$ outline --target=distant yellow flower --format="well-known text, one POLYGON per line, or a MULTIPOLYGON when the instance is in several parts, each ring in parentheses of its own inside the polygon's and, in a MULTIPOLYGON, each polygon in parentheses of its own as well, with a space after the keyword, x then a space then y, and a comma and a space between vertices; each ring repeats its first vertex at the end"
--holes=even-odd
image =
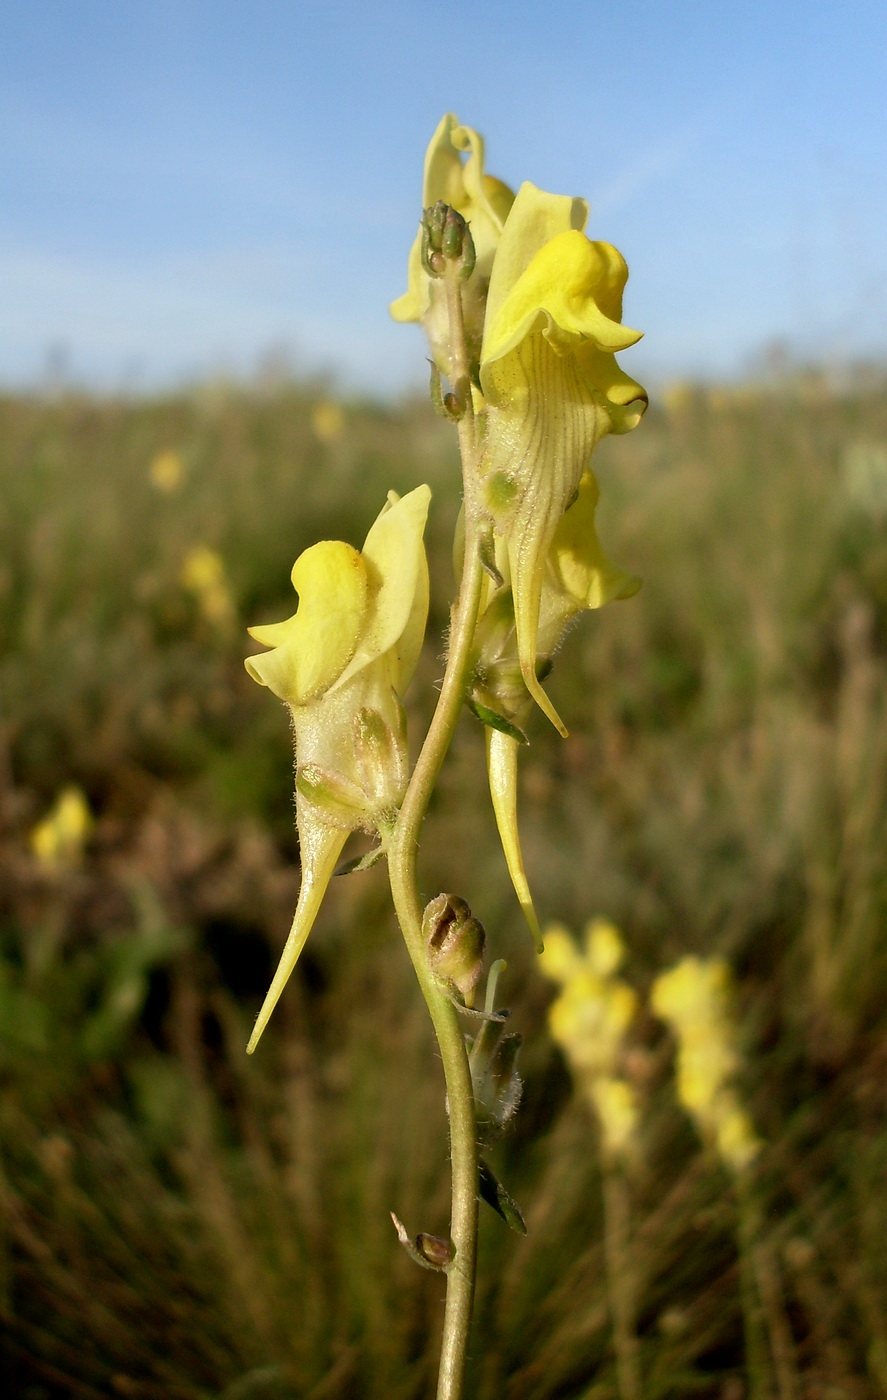
POLYGON ((92 814, 85 796, 79 787, 70 784, 62 790, 50 812, 32 831, 30 837, 31 848, 40 863, 48 869, 58 869, 76 865, 79 861, 94 824, 92 814))
POLYGON ((196 597, 199 609, 208 622, 218 625, 228 624, 233 618, 235 611, 233 602, 226 579, 224 561, 218 553, 205 545, 197 545, 189 551, 181 567, 180 578, 182 586, 196 597))
POLYGON ((155 454, 149 466, 149 478, 153 486, 164 494, 173 495, 180 489, 184 480, 184 462, 180 453, 172 449, 168 449, 155 454))
POLYGON ((250 635, 272 650, 246 659, 248 674, 274 692, 291 709, 296 752, 296 816, 302 864, 302 883, 292 927, 279 965, 247 1048, 254 1050, 308 936, 348 834, 357 828, 386 830, 403 795, 408 771, 404 714, 400 699, 412 676, 422 648, 428 607, 428 576, 423 539, 430 489, 421 485, 400 500, 393 491, 359 551, 341 541, 323 541, 302 552, 292 569, 292 583, 300 598, 297 612, 285 622, 251 628, 250 635))
POLYGON ((730 1011, 730 969, 723 960, 686 957, 655 981, 650 999, 654 1011, 672 1026, 678 1041, 676 1084, 679 1099, 695 1121, 704 1139, 712 1145, 726 1165, 737 1172, 747 1168, 762 1145, 747 1114, 741 1107, 730 1082, 740 1066, 735 1029, 730 1011))
POLYGON ((549 1008, 549 1026, 553 1037, 562 1048, 576 1080, 596 1114, 606 1150, 617 1156, 627 1151, 639 1117, 635 1091, 617 1072, 625 1036, 638 1011, 635 990, 615 975, 626 953, 619 931, 608 921, 596 918, 587 925, 583 953, 563 925, 547 927, 539 964, 544 974, 561 984, 563 990, 549 1008))
POLYGON ((324 399, 318 402, 314 407, 311 414, 311 425, 314 433, 318 440, 325 444, 331 444, 339 440, 343 434, 345 421, 341 406, 333 400, 324 399))
POLYGON ((607 1151, 614 1156, 624 1155, 630 1150, 640 1117, 637 1096, 633 1088, 624 1079, 601 1075, 593 1081, 590 1087, 590 1093, 600 1124, 604 1145, 607 1151))

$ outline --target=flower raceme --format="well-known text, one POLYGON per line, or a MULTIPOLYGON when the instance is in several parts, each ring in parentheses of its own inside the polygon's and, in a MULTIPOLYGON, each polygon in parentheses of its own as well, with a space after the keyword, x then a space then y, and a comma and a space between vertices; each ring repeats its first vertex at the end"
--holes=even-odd
MULTIPOLYGON (((426 156, 424 202, 446 201, 469 222, 477 254, 475 270, 462 289, 479 449, 466 485, 466 510, 496 561, 485 587, 475 645, 475 663, 470 704, 487 726, 489 785, 512 882, 538 945, 540 934, 522 863, 516 820, 517 749, 533 700, 563 735, 567 731, 540 682, 568 622, 580 611, 633 595, 640 583, 613 567, 603 554, 593 525, 598 489, 588 461, 603 435, 630 431, 648 406, 644 389, 620 370, 614 354, 636 343, 641 334, 620 324, 627 266, 615 247, 585 237, 588 206, 583 200, 547 193, 526 182, 514 197, 505 185, 485 174, 483 144, 478 134, 447 114, 434 134, 426 156)), ((421 231, 410 254, 408 291, 390 308, 396 320, 423 322, 437 366, 444 374, 450 371, 445 289, 423 266, 421 231)))
POLYGON ((246 671, 290 706, 296 755, 296 818, 303 869, 297 908, 283 954, 249 1042, 248 1051, 253 1052, 301 952, 349 833, 358 829, 379 831, 383 845, 408 781, 405 719, 400 699, 412 677, 423 642, 428 610, 428 575, 423 536, 430 498, 429 488, 422 485, 400 499, 392 492, 368 534, 361 552, 341 541, 323 541, 302 552, 292 570, 292 583, 300 598, 297 612, 285 622, 252 628, 249 634, 272 650, 246 659, 246 671))

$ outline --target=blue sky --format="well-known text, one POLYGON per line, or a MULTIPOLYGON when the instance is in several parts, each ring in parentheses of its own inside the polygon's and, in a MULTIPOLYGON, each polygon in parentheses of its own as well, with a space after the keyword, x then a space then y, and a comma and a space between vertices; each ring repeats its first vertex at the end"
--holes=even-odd
POLYGON ((249 373, 272 348, 287 348, 303 369, 332 368, 347 385, 390 393, 425 377, 420 333, 388 323, 387 302, 403 290, 406 256, 418 218, 424 145, 446 109, 484 133, 492 173, 592 200, 591 234, 616 243, 631 266, 625 319, 647 333, 625 360, 629 372, 659 378, 740 373, 775 339, 825 363, 887 352, 887 15, 884 5, 844 0, 651 1, 463 3, 241 0, 30 0, 3 7, 0 22, 0 384, 38 383, 53 359, 78 382, 145 387, 220 372, 249 373))

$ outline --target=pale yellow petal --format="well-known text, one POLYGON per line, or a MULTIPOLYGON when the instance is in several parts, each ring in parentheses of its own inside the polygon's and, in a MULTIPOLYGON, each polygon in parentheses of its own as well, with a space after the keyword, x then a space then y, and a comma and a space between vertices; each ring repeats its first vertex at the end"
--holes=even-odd
MULTIPOLYGON (((589 208, 584 200, 544 192, 530 182, 525 182, 520 188, 505 223, 496 251, 487 301, 486 325, 491 328, 496 322, 500 309, 514 286, 540 250, 554 237, 571 230, 581 231, 585 227, 589 208)), ((486 359, 486 332, 482 360, 486 359)))
POLYGON ((641 338, 641 333, 620 324, 622 291, 629 271, 619 252, 609 244, 591 242, 582 233, 572 230, 557 235, 540 249, 501 302, 488 315, 482 351, 482 381, 486 393, 491 382, 485 368, 511 350, 532 332, 541 332, 562 350, 577 348, 584 341, 608 353, 625 349, 641 338), (605 313, 602 304, 616 312, 616 319, 605 313))
POLYGON ((421 485, 400 499, 389 500, 368 533, 361 556, 369 581, 369 595, 364 623, 358 644, 350 661, 336 680, 336 686, 342 686, 367 665, 393 649, 400 660, 394 677, 398 690, 405 688, 417 660, 427 612, 427 568, 423 538, 431 494, 427 485, 421 485))
POLYGON ((322 541, 302 553, 292 568, 292 583, 299 595, 299 611, 285 622, 250 629, 250 635, 274 650, 246 659, 245 666, 250 675, 292 706, 303 706, 331 687, 353 656, 362 632, 367 604, 367 572, 358 551, 341 541, 322 541))

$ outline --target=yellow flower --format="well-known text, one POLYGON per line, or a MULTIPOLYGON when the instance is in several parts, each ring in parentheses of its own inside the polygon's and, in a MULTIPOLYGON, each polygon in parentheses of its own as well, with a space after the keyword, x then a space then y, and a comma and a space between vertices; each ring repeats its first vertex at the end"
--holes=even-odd
MULTIPOLYGON (((446 114, 433 135, 426 154, 423 188, 423 209, 441 201, 455 209, 469 222, 477 256, 475 270, 463 290, 465 322, 471 360, 478 359, 483 331, 484 306, 496 248, 515 195, 505 184, 484 172, 484 142, 475 130, 460 124, 454 115, 446 114)), ((449 332, 444 289, 440 282, 429 277, 421 262, 422 234, 420 229, 409 255, 407 292, 390 305, 392 318, 401 322, 422 321, 438 368, 447 375, 450 371, 449 332)))
POLYGON ((686 957, 654 981, 650 1000, 654 1011, 673 1027, 678 1041, 676 1084, 679 1100, 695 1121, 704 1140, 710 1143, 730 1170, 742 1171, 751 1163, 762 1145, 747 1114, 741 1107, 730 1082, 741 1064, 736 1047, 736 1032, 729 1007, 730 969, 723 960, 686 957))
POLYGON ((587 925, 582 953, 564 926, 554 924, 545 930, 545 945, 539 957, 543 973, 562 984, 562 991, 549 1008, 549 1026, 553 1037, 560 1045, 579 1086, 597 1117, 605 1150, 612 1155, 626 1154, 639 1117, 636 1095, 632 1087, 616 1073, 624 1037, 637 1012, 638 1001, 634 990, 616 975, 626 952, 619 931, 608 920, 594 919, 587 925))
POLYGON ((655 1012, 673 1025, 681 1034, 691 1027, 723 1026, 728 1020, 728 1000, 730 981, 730 968, 722 959, 703 960, 693 956, 687 956, 657 978, 652 989, 652 1005, 655 1012))
MULTIPOLYGON (((524 681, 519 651, 509 556, 499 540, 496 557, 504 583, 490 595, 476 632, 472 706, 485 723, 489 784, 497 825, 513 886, 538 947, 541 937, 523 862, 517 818, 517 765, 523 725, 533 702, 524 681)), ((538 656, 547 664, 559 644, 566 626, 581 611, 599 608, 611 600, 632 597, 641 582, 613 565, 604 554, 595 529, 595 513, 600 490, 590 468, 580 480, 577 497, 558 523, 542 577, 537 640, 538 656)))
POLYGON ((549 1010, 549 1021, 552 1034, 565 1051, 574 1069, 590 1073, 611 1073, 621 1041, 637 1010, 637 997, 632 988, 615 975, 624 956, 624 946, 617 929, 606 920, 597 919, 590 922, 586 931, 584 953, 580 951, 569 932, 562 925, 553 925, 546 929, 544 948, 540 954, 540 966, 545 975, 561 983, 562 991, 549 1010))
POLYGON ((180 489, 184 480, 184 464, 181 454, 173 449, 167 449, 156 454, 149 465, 149 478, 153 486, 163 494, 172 495, 180 489))
POLYGON ((298 611, 285 622, 250 629, 251 636, 273 650, 245 660, 249 674, 287 703, 292 714, 296 756, 296 816, 302 866, 302 884, 292 927, 279 965, 247 1048, 252 1053, 301 952, 348 834, 356 828, 386 830, 403 795, 407 777, 405 720, 400 700, 415 670, 423 641, 428 607, 428 571, 422 539, 431 492, 423 485, 400 499, 393 492, 368 534, 361 552, 340 541, 322 541, 303 552, 292 569, 292 582, 300 598, 298 611))
POLYGON ((536 677, 544 580, 557 530, 576 495, 595 445, 607 432, 625 432, 637 425, 648 403, 645 391, 618 368, 613 353, 636 343, 641 334, 620 325, 622 296, 628 270, 620 254, 609 244, 591 242, 582 232, 588 213, 584 201, 548 194, 525 182, 506 220, 496 252, 490 282, 480 363, 480 381, 485 400, 485 443, 480 465, 486 506, 505 543, 513 595, 519 665, 527 689, 561 733, 567 732, 536 677))
POLYGON ((62 790, 50 812, 30 833, 31 848, 40 863, 50 870, 73 866, 79 862, 84 846, 90 835, 94 822, 87 800, 79 786, 70 785, 62 790))
POLYGON ((223 626, 232 621, 235 611, 234 605, 225 576, 224 562, 219 554, 207 546, 200 545, 192 548, 184 560, 180 575, 182 586, 196 597, 200 612, 208 622, 223 626))
POLYGON ((311 425, 316 438, 321 442, 328 445, 337 442, 343 435, 345 424, 345 418, 341 406, 333 400, 322 399, 314 407, 311 414, 311 425))

